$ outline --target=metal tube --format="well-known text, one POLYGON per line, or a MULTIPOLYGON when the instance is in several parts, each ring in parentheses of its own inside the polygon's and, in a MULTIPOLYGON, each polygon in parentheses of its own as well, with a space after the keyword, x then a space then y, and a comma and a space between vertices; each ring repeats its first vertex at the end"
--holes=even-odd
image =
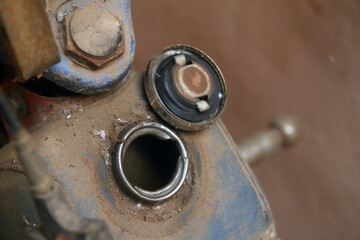
POLYGON ((247 139, 238 144, 238 149, 242 159, 248 163, 249 165, 253 165, 262 161, 272 156, 279 150, 283 148, 289 147, 293 145, 299 140, 300 136, 300 128, 297 122, 293 117, 287 116, 280 116, 272 121, 267 129, 255 134, 247 139))
POLYGON ((51 184, 51 179, 43 165, 37 152, 34 143, 31 139, 30 135, 25 128, 23 128, 21 123, 18 119, 14 113, 10 108, 4 96, 0 90, 0 110, 10 130, 13 135, 13 139, 17 154, 24 168, 30 187, 35 194, 40 194, 45 193, 50 190, 51 184))
POLYGON ((256 134, 250 137, 244 141, 237 145, 240 152, 242 159, 248 163, 249 165, 253 165, 258 162, 264 159, 268 158, 272 156, 281 148, 282 144, 282 138, 281 134, 278 130, 270 129, 271 130, 266 130, 256 134))
POLYGON ((13 140, 19 160, 20 160, 24 168, 31 189, 35 194, 42 194, 46 193, 50 191, 52 181, 39 157, 38 152, 37 153, 35 144, 32 140, 31 136, 25 128, 22 128, 13 135, 13 140))

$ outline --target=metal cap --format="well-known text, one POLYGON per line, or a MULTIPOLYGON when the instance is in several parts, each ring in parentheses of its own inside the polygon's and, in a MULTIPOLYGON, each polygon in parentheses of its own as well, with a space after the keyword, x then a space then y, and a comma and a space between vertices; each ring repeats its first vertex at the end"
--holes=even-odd
POLYGON ((225 107, 227 91, 224 78, 220 70, 211 58, 201 51, 192 47, 181 45, 175 45, 167 48, 155 55, 149 63, 145 80, 145 91, 151 105, 160 117, 176 128, 184 130, 193 131, 204 128, 214 122, 221 114, 225 107))

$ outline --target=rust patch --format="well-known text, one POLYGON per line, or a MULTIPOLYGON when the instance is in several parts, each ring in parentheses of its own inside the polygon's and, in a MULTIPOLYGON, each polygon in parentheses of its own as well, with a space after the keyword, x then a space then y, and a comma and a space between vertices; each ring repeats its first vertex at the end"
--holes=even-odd
POLYGON ((82 51, 76 44, 73 40, 71 36, 70 29, 70 23, 73 16, 75 12, 71 14, 66 16, 65 19, 66 42, 65 47, 66 53, 70 56, 76 61, 83 63, 93 68, 97 68, 102 66, 107 63, 124 54, 125 52, 125 46, 126 44, 124 26, 120 17, 116 17, 120 24, 122 31, 123 37, 122 35, 122 40, 119 46, 116 51, 107 56, 99 57, 101 56, 93 56, 82 51))
POLYGON ((192 62, 194 63, 190 65, 184 66, 177 65, 174 70, 173 81, 175 88, 179 95, 185 99, 193 103, 197 102, 199 98, 204 97, 210 98, 212 94, 213 90, 213 84, 212 80, 208 71, 196 62, 192 62))

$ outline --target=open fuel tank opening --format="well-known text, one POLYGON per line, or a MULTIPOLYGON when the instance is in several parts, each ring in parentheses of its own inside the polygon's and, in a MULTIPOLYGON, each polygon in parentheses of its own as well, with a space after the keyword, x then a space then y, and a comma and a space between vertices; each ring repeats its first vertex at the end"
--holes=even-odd
POLYGON ((188 160, 187 153, 183 144, 176 134, 164 126, 156 123, 146 123, 144 122, 131 127, 125 130, 122 134, 117 148, 116 157, 116 171, 121 184, 132 194, 141 199, 154 202, 164 200, 175 194, 181 187, 186 177, 188 166, 188 160))
POLYGON ((165 140, 153 135, 148 134, 137 137, 130 143, 123 159, 123 167, 124 173, 130 183, 143 189, 153 191, 161 188, 167 185, 170 181, 176 169, 176 167, 180 153, 176 146, 176 142, 172 140, 165 140))

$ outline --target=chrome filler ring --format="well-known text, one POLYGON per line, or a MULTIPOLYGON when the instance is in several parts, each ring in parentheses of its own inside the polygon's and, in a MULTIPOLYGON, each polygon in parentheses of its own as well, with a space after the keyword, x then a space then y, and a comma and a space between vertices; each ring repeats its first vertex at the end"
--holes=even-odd
POLYGON ((143 122, 127 129, 122 133, 121 140, 117 147, 116 155, 116 168, 121 182, 130 193, 143 200, 154 202, 162 201, 171 197, 180 189, 186 177, 188 168, 188 162, 189 162, 187 153, 183 143, 176 134, 166 127, 160 124, 143 122), (165 186, 153 191, 146 190, 134 185, 129 181, 124 172, 123 163, 127 149, 134 140, 145 135, 151 135, 163 140, 171 140, 175 142, 179 155, 174 172, 169 182, 165 186))

